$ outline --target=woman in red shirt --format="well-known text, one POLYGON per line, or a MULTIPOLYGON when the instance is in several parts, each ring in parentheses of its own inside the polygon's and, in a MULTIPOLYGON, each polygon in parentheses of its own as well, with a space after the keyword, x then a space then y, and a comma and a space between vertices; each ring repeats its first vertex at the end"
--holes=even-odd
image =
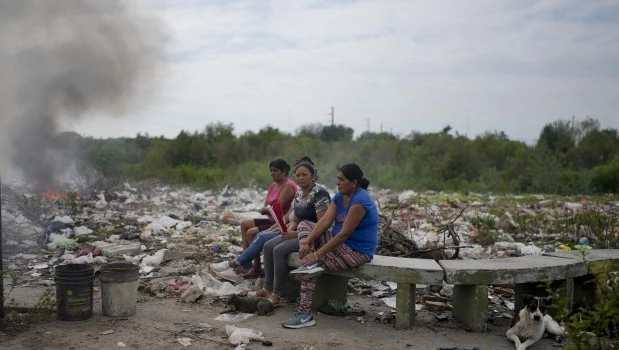
MULTIPOLYGON (((264 215, 269 215, 269 219, 245 219, 241 221, 242 246, 244 250, 250 245, 258 232, 268 230, 275 223, 274 218, 270 217, 267 205, 271 204, 275 202, 279 202, 283 213, 287 213, 289 209, 297 191, 297 185, 287 177, 290 170, 290 165, 283 159, 275 159, 269 163, 270 172, 273 182, 268 189, 267 197, 263 207, 258 211, 264 215)), ((251 279, 259 277, 262 272, 260 254, 254 260, 252 269, 242 277, 251 279)))

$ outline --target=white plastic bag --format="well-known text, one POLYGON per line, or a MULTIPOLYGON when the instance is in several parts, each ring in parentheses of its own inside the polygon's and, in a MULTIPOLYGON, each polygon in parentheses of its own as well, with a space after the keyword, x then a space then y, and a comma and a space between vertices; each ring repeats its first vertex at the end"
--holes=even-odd
POLYGON ((246 328, 239 328, 235 326, 230 325, 226 325, 226 332, 229 337, 229 343, 233 345, 245 344, 249 344, 253 340, 261 341, 265 340, 262 332, 259 332, 252 329, 246 328))

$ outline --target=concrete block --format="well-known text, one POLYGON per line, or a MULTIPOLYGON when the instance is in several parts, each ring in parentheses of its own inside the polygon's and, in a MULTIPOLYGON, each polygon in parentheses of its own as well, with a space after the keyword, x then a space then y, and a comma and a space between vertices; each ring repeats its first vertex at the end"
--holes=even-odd
MULTIPOLYGON (((372 261, 356 268, 339 273, 332 273, 351 277, 355 277, 366 280, 372 280, 389 281, 398 283, 419 284, 437 284, 442 285, 444 273, 442 268, 433 260, 427 259, 405 258, 375 255, 372 261)), ((301 262, 297 253, 291 253, 288 258, 288 262, 289 266, 297 267, 301 266, 301 262)))
POLYGON ((416 285, 412 284, 398 283, 396 291, 396 316, 395 329, 411 329, 414 323, 415 309, 415 297, 416 285))
POLYGON ((574 282, 573 299, 573 307, 588 306, 592 305, 600 298, 599 293, 605 282, 610 271, 619 271, 619 249, 592 249, 587 251, 561 251, 546 253, 545 256, 558 257, 568 259, 573 259, 583 262, 588 270, 588 274, 576 278, 574 282))
POLYGON ((124 244, 115 244, 108 246, 103 247, 99 247, 101 250, 101 254, 104 256, 128 255, 133 256, 139 254, 141 251, 141 246, 139 242, 124 244))
POLYGON ((281 297, 290 298, 298 298, 300 294, 300 282, 293 279, 288 275, 290 271, 294 270, 294 267, 289 267, 285 279, 281 285, 282 293, 281 297))
MULTIPOLYGON (((524 306, 522 300, 522 295, 528 294, 540 297, 544 297, 548 296, 545 283, 543 282, 536 282, 534 283, 524 283, 516 284, 515 289, 515 311, 521 310, 524 306)), ((565 299, 566 303, 566 311, 571 311, 573 308, 574 292, 574 279, 570 279, 560 280, 551 282, 550 287, 553 290, 559 292, 560 297, 565 299)))
POLYGON ((344 304, 347 302, 348 284, 348 277, 340 276, 329 274, 323 274, 318 278, 315 290, 314 290, 312 302, 312 308, 315 310, 325 305, 330 300, 337 300, 344 304))
POLYGON ((488 307, 488 287, 485 285, 455 285, 454 288, 453 310, 452 312, 453 318, 462 323, 473 331, 486 331, 487 327, 486 323, 488 307))
POLYGON ((448 284, 512 284, 537 282, 549 280, 560 280, 586 275, 587 271, 584 261, 580 260, 546 256, 524 256, 520 257, 496 259, 470 260, 439 260, 439 264, 445 271, 445 279, 448 284))

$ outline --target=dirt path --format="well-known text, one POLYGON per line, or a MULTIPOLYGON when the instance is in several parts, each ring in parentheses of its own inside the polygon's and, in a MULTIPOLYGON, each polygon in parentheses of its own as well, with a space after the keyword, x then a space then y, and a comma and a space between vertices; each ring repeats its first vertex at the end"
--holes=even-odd
MULTIPOLYGON (((219 304, 214 306, 180 303, 173 299, 147 299, 138 303, 137 314, 124 320, 102 316, 98 291, 95 291, 94 315, 91 319, 75 322, 51 321, 37 324, 17 336, 0 336, 0 349, 74 349, 78 350, 99 349, 206 349, 235 348, 228 344, 224 326, 229 323, 214 320, 224 308, 219 304), (198 323, 207 323, 213 326, 212 331, 196 334, 180 331, 198 323), (191 345, 186 348, 176 340, 181 337, 192 338, 191 345), (100 334, 110 330, 115 332, 105 335, 100 334), (126 347, 119 346, 119 342, 123 343, 126 347)), ((285 304, 269 317, 256 316, 235 324, 264 332, 265 337, 273 343, 271 349, 328 350, 348 349, 435 349, 442 347, 479 348, 483 350, 502 349, 513 349, 513 345, 504 337, 510 319, 496 319, 489 332, 479 333, 467 332, 457 323, 451 320, 442 322, 436 320, 433 313, 422 311, 416 317, 417 324, 412 330, 404 331, 395 330, 392 324, 382 324, 367 315, 363 324, 353 317, 316 316, 317 326, 296 330, 283 329, 280 324, 294 312, 294 304, 285 304)), ((351 296, 350 304, 369 311, 376 303, 376 299, 351 296)), ((554 349, 550 340, 543 339, 529 350, 547 350, 554 349)), ((247 349, 270 349, 260 343, 251 343, 247 349)), ((18 292, 22 298, 33 299, 26 291, 18 292)), ((35 295, 32 289, 28 292, 35 295)))

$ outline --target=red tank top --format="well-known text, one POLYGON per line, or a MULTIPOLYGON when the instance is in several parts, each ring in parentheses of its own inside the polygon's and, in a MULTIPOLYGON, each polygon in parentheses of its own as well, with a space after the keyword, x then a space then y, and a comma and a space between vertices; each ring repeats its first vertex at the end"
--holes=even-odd
MULTIPOLYGON (((276 182, 272 183, 269 187, 267 197, 267 204, 271 204, 278 201, 280 195, 282 191, 285 187, 290 186, 293 190, 293 194, 287 202, 283 204, 282 210, 284 214, 287 213, 291 206, 293 200, 297 191, 297 187, 295 183, 289 179, 285 179, 287 180, 275 191, 276 182)), ((269 219, 274 223, 274 219, 269 216, 269 219)))

